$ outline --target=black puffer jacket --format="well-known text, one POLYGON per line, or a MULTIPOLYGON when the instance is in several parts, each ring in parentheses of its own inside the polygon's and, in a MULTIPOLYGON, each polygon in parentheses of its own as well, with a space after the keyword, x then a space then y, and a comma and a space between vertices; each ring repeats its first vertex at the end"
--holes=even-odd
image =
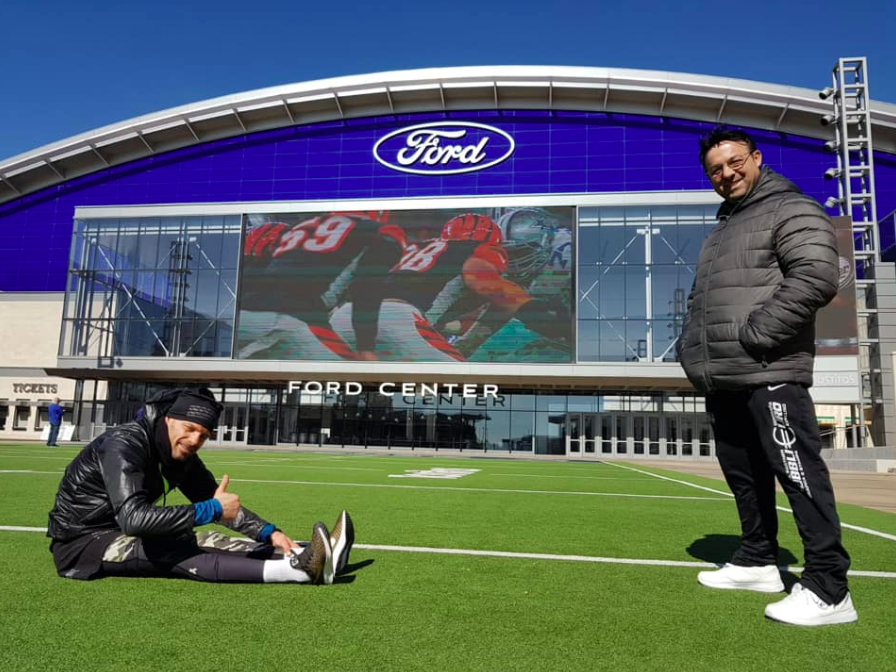
MULTIPOLYGON (((217 487, 215 478, 195 454, 183 462, 172 460, 168 446, 161 450, 154 438, 154 425, 171 405, 179 390, 161 395, 146 405, 142 419, 111 428, 86 446, 68 466, 60 484, 54 507, 50 512, 47 536, 60 541, 69 541, 92 532, 118 530, 127 535, 144 537, 179 536, 190 532, 196 523, 193 505, 157 506, 153 504, 171 490, 177 488, 193 503, 212 498, 217 487)), ((241 508, 237 518, 226 526, 256 540, 267 522, 245 508, 241 508)))
POLYGON ((785 178, 764 166, 756 185, 748 196, 738 203, 723 203, 718 213, 718 224, 705 240, 700 253, 695 281, 688 301, 688 311, 678 345, 680 362, 692 384, 700 391, 732 390, 781 383, 812 384, 816 311, 834 299, 838 284, 838 255, 833 225, 821 206, 785 178))

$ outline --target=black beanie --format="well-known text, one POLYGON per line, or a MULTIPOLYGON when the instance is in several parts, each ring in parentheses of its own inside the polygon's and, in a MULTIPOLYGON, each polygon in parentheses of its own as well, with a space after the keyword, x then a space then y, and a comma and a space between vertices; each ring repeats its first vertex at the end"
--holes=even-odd
POLYGON ((173 402, 165 414, 168 417, 188 421, 201 425, 211 432, 215 430, 219 416, 223 408, 215 399, 214 395, 208 390, 203 388, 198 390, 183 390, 173 402))

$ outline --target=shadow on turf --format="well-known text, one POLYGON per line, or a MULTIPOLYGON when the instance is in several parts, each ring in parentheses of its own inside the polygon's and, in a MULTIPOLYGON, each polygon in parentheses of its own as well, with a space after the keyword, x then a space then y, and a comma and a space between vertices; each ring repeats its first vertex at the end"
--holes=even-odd
MULTIPOLYGON (((740 537, 733 535, 709 534, 691 543, 686 550, 693 558, 721 565, 729 561, 740 546, 740 537)), ((779 548, 779 565, 790 565, 797 564, 798 560, 792 552, 785 548, 779 548)))
POLYGON ((346 584, 354 582, 355 578, 354 573, 359 570, 365 568, 374 563, 374 559, 367 559, 360 562, 346 565, 343 574, 335 578, 334 583, 339 584, 346 584))

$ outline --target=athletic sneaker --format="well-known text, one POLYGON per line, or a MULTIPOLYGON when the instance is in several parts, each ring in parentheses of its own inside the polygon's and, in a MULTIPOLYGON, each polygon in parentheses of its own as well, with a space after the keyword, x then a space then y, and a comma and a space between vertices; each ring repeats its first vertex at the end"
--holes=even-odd
POLYGON ((842 601, 836 604, 827 604, 810 589, 797 582, 790 594, 782 600, 768 605, 765 610, 765 616, 773 620, 796 625, 809 626, 816 626, 849 623, 857 621, 858 616, 848 592, 842 601))
POLYGON ((293 568, 303 571, 310 577, 312 585, 327 585, 332 584, 335 573, 331 548, 329 542, 329 533, 326 527, 321 521, 314 525, 311 541, 300 554, 293 554, 290 558, 290 563, 293 568))
POLYGON ((784 587, 778 568, 774 565, 751 567, 738 566, 727 563, 721 569, 712 571, 705 571, 698 573, 698 582, 705 586, 720 589, 747 590, 770 593, 783 591, 784 587))
POLYGON ((334 526, 330 539, 333 554, 336 574, 342 573, 348 564, 349 556, 355 537, 353 522, 347 511, 343 510, 339 516, 334 526))

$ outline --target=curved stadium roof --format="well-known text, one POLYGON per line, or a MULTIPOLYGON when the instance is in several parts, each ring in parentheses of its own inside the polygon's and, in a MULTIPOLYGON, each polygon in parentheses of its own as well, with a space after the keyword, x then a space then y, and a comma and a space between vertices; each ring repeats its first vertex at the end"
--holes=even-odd
MULTIPOLYGON (((333 78, 260 89, 206 100, 149 114, 80 134, 0 161, 0 203, 24 196, 40 189, 119 164, 203 142, 292 125, 393 114, 492 109, 570 110, 630 113, 741 125, 817 138, 831 138, 833 133, 819 124, 820 116, 832 112, 831 102, 820 100, 815 90, 736 79, 658 71, 605 68, 542 66, 482 66, 409 70, 333 78)), ((874 149, 896 153, 896 104, 871 103, 874 149)))

